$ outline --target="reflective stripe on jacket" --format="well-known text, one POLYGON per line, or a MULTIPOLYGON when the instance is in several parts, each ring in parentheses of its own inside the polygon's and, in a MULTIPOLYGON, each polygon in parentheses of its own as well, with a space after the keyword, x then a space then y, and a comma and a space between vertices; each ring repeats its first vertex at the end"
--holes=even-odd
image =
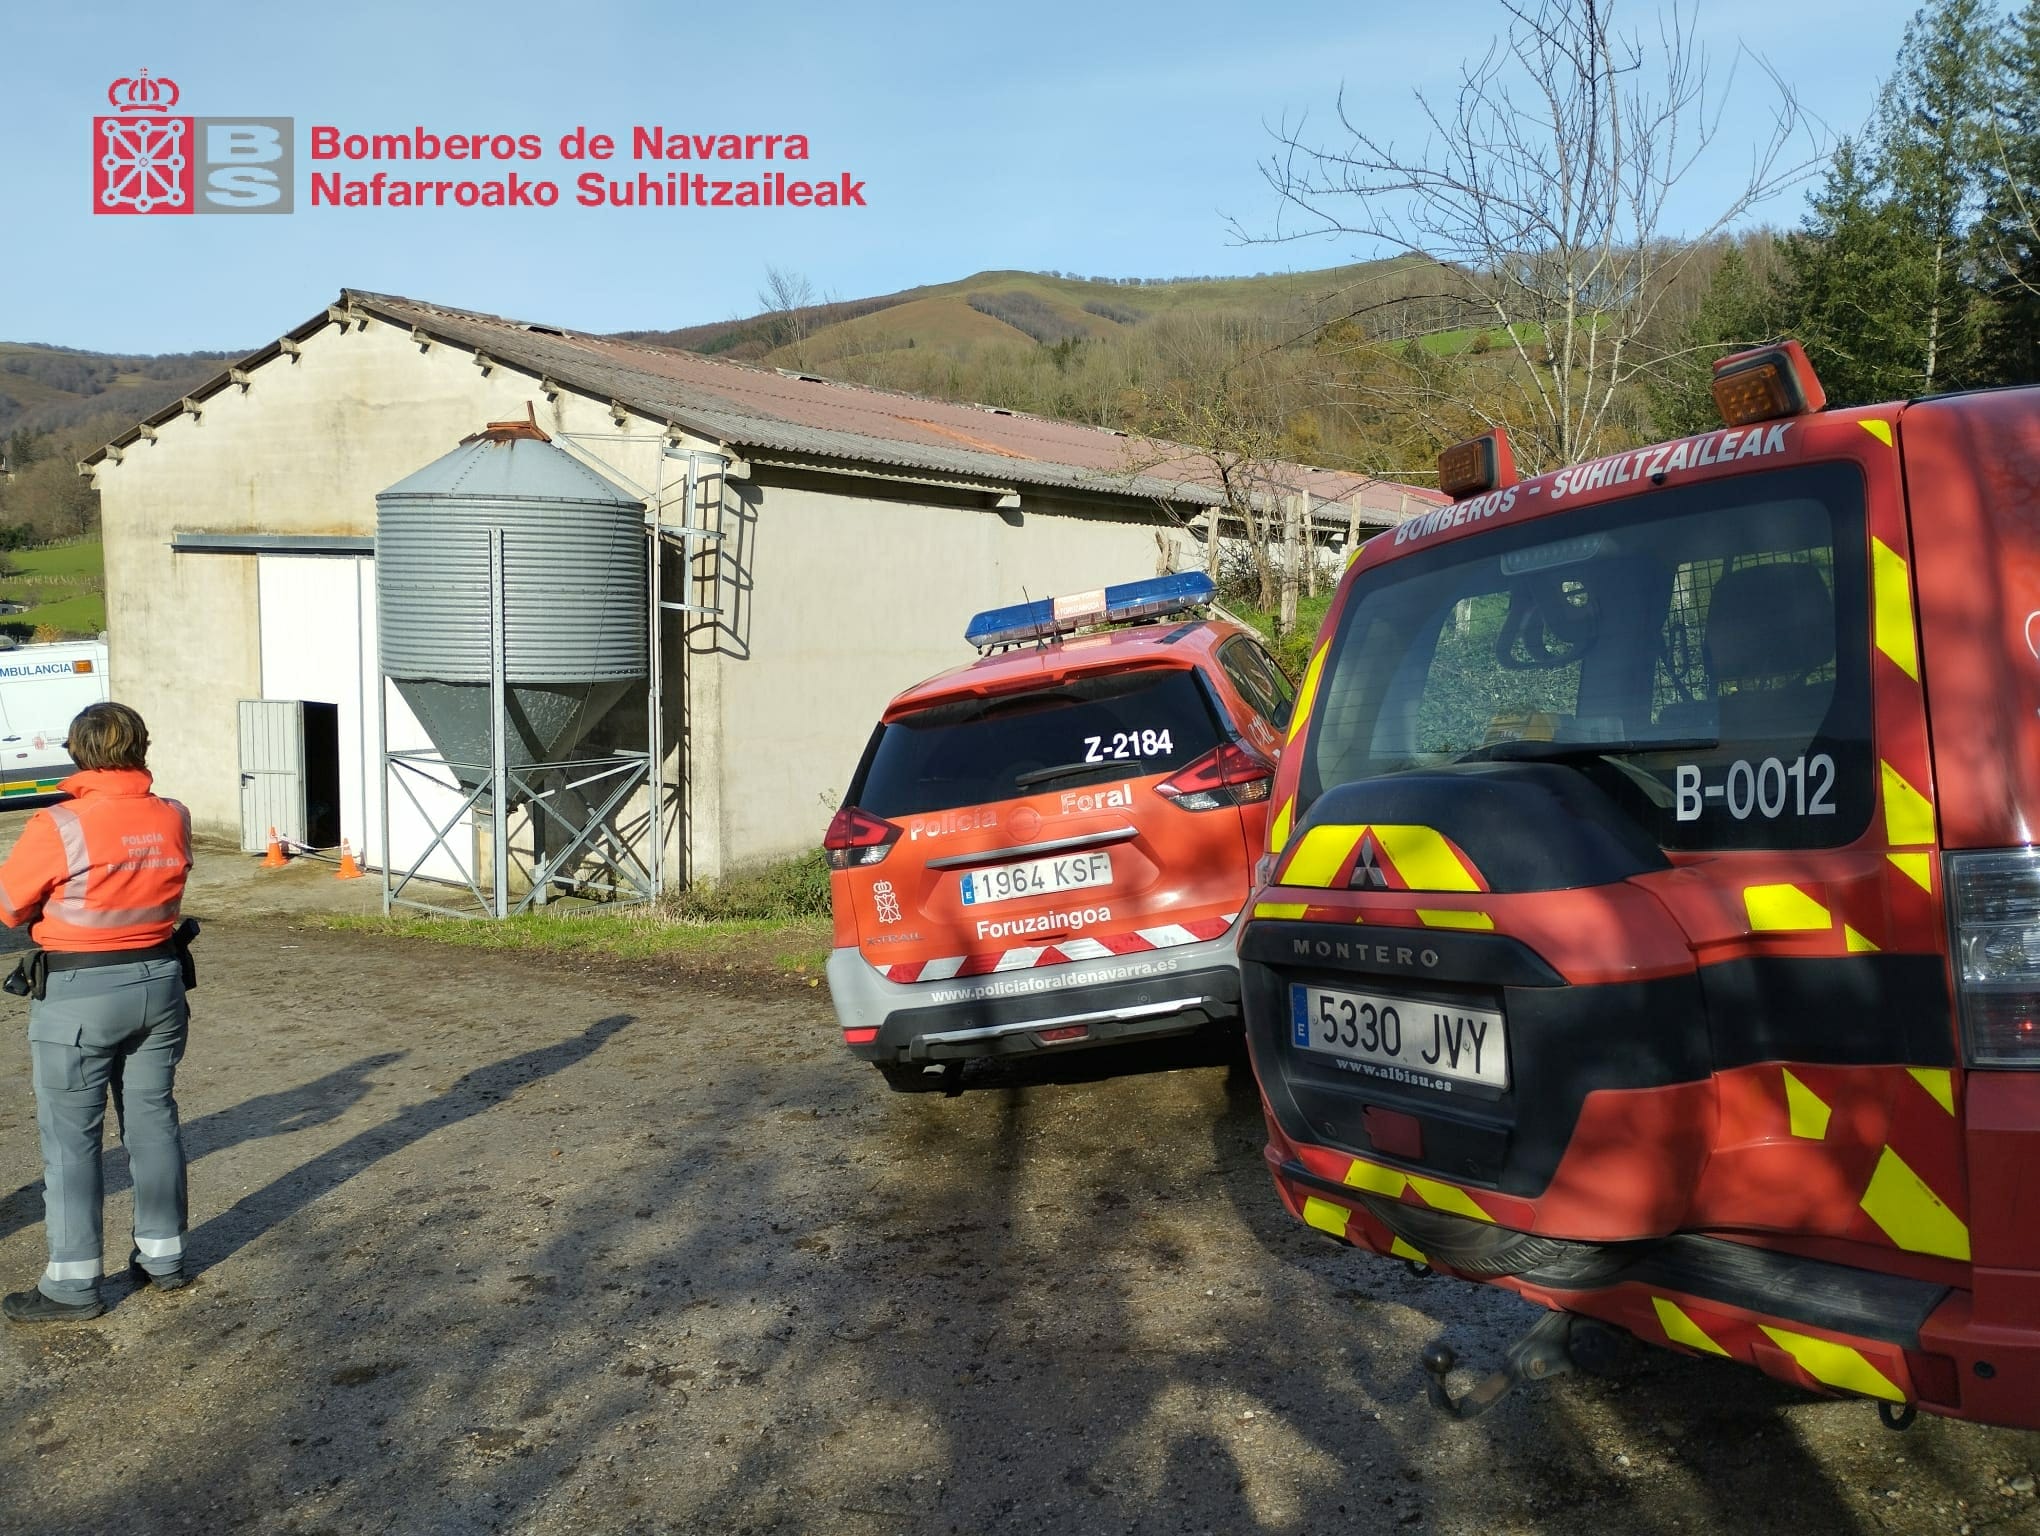
POLYGON ((181 899, 191 862, 189 813, 181 803, 151 794, 152 776, 143 769, 82 770, 61 785, 73 799, 34 814, 0 870, 0 920, 13 927, 34 919, 31 937, 43 948, 58 952, 109 951, 147 948, 167 942, 180 917, 181 899))

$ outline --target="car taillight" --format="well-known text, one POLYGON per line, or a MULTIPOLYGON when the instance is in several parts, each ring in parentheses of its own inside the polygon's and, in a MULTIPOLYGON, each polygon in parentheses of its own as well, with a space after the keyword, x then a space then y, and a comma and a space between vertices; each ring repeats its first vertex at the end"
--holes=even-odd
POLYGON ((1266 801, 1270 795, 1275 767, 1265 758, 1239 742, 1228 742, 1181 769, 1169 779, 1155 787, 1155 792, 1171 800, 1182 809, 1201 811, 1266 801))
POLYGON ((2040 850, 2027 849, 1946 856, 1944 870, 1952 919, 1965 1062, 1974 1067, 2040 1067, 2040 850))
POLYGON ((844 807, 836 813, 825 835, 823 845, 829 868, 839 870, 876 864, 883 861, 902 832, 900 827, 855 807, 844 807))

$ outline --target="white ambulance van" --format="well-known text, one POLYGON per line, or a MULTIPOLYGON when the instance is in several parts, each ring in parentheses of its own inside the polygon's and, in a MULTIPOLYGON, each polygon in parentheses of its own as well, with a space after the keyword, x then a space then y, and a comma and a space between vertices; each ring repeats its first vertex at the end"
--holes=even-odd
POLYGON ((56 794, 74 766, 63 747, 70 722, 85 706, 108 699, 107 645, 103 639, 19 646, 0 650, 0 803, 56 794))

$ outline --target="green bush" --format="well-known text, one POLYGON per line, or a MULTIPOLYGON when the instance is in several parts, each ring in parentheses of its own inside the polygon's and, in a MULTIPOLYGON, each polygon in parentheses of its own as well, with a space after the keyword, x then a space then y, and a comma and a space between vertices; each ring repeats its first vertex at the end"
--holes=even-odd
POLYGON ((717 922, 744 920, 786 920, 827 916, 830 912, 829 872, 823 852, 819 848, 796 858, 737 871, 716 882, 699 884, 670 899, 667 915, 684 921, 717 922))

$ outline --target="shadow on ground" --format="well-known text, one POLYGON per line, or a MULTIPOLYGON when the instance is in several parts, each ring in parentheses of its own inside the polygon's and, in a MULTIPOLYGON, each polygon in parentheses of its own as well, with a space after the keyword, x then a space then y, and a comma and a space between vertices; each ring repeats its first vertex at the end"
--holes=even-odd
POLYGON ((192 1237, 201 1279, 183 1296, 122 1295, 104 1331, 28 1342, 6 1400, 24 1431, 0 1468, 0 1526, 49 1532, 184 1527, 286 1532, 1247 1531, 1868 1531, 1953 1529, 1935 1510, 1984 1495, 1984 1459, 2032 1459, 2034 1439, 1937 1424, 1906 1437, 1902 1500, 1871 1505, 1856 1441, 1875 1427, 1867 1406, 1810 1404, 1746 1372, 1658 1356, 1618 1382, 1568 1381, 1516 1397, 1476 1424, 1448 1422, 1423 1405, 1416 1351, 1442 1332, 1469 1357, 1496 1355, 1532 1314, 1512 1298, 1343 1251, 1283 1216, 1260 1161, 1261 1114, 1245 1062, 1229 1043, 1200 1037, 1136 1054, 976 1072, 962 1096, 895 1095, 834 1045, 823 1008, 639 995, 626 1011, 556 978, 435 954, 446 983, 493 986, 518 1047, 462 1065, 474 1042, 411 1022, 397 982, 379 1005, 394 1027, 334 1031, 305 1059, 303 1081, 193 1118, 194 1153, 263 1173, 215 1200, 192 1237))

